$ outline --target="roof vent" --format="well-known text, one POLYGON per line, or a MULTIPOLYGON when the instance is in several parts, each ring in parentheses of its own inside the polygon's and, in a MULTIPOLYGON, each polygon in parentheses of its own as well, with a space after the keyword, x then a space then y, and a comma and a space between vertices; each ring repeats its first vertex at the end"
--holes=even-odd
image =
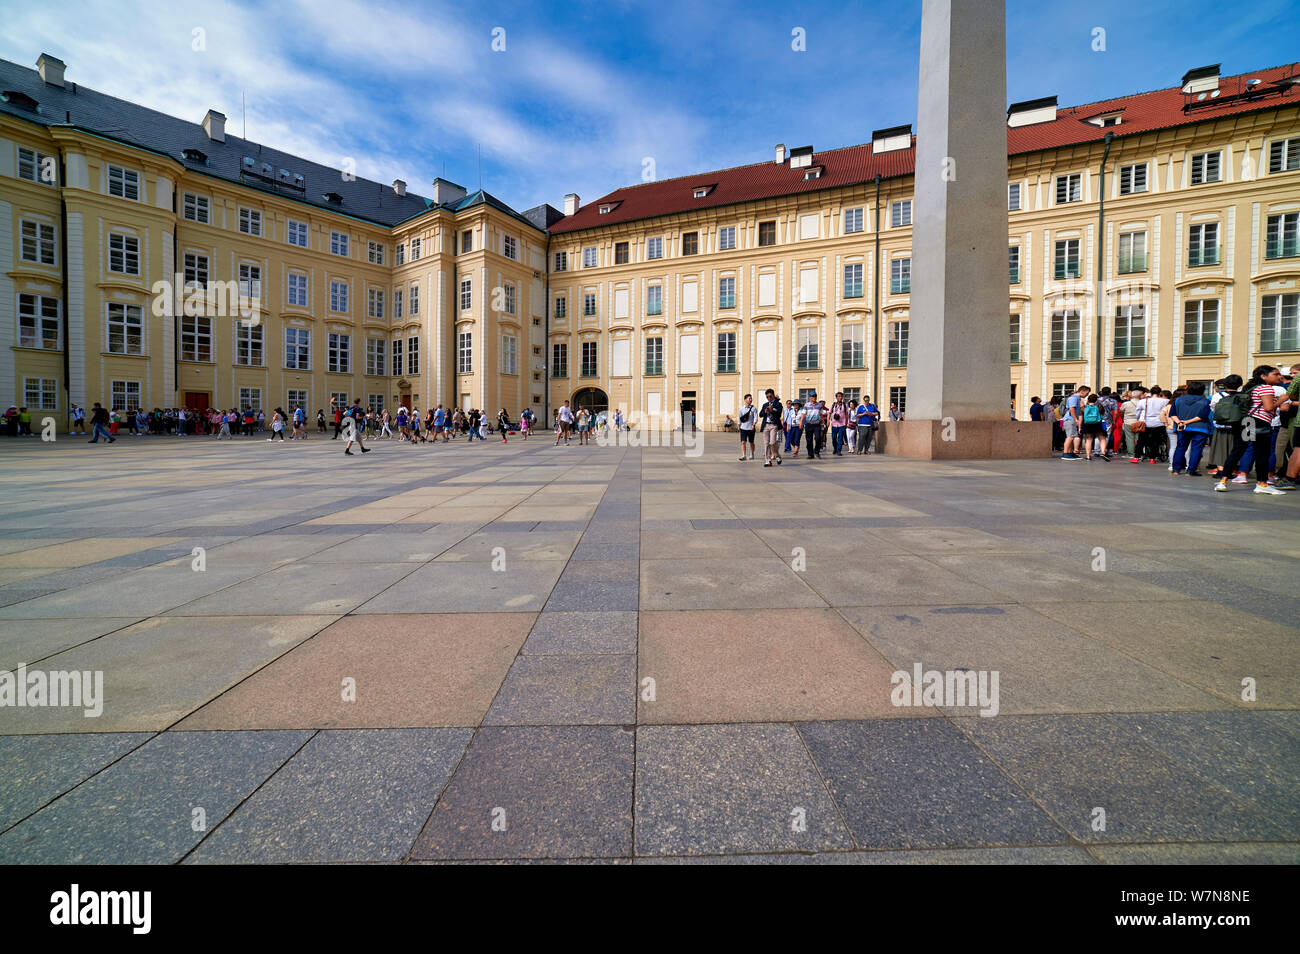
POLYGON ((39 104, 34 98, 20 91, 12 90, 3 90, 0 96, 5 101, 15 106, 29 110, 34 112, 38 110, 39 104))
POLYGON ((261 166, 261 171, 262 175, 269 178, 273 178, 274 172, 273 166, 269 163, 264 162, 261 166))
POLYGON ((202 122, 202 126, 208 138, 213 141, 220 142, 225 142, 224 128, 226 119, 225 115, 213 109, 209 109, 202 122))
POLYGON ((255 169, 256 163, 254 158, 246 155, 243 159, 243 168, 248 171, 252 171, 255 169))
POLYGON ((183 150, 183 157, 188 161, 201 164, 206 164, 208 158, 206 154, 195 148, 187 148, 183 150))
POLYGON ((47 84, 61 87, 65 87, 64 74, 66 66, 63 61, 46 53, 42 53, 36 62, 40 77, 47 84))
POLYGON ((580 206, 579 196, 575 193, 571 193, 564 196, 564 211, 566 216, 571 216, 576 214, 580 206))
POLYGON ((911 124, 872 131, 872 153, 876 154, 910 148, 912 144, 911 134, 912 130, 911 124))
POLYGON ((305 189, 305 177, 301 174, 295 174, 293 177, 293 182, 294 186, 300 189, 305 189))
POLYGON ((790 150, 790 168, 801 168, 811 166, 814 152, 813 146, 812 145, 797 148, 790 150))
POLYGON ((786 159, 786 148, 785 144, 777 144, 775 148, 775 164, 783 164, 786 159))
POLYGON ((1219 86, 1220 64, 1212 65, 1193 69, 1184 74, 1181 83, 1182 93, 1193 94, 1217 90, 1219 86))
POLYGON ((343 203, 343 197, 339 194, 335 192, 328 192, 323 195, 324 200, 329 203, 339 205, 343 203))
POLYGON ((405 181, 398 179, 393 181, 392 186, 394 193, 398 196, 406 196, 406 185, 405 181))
POLYGON ((1054 121, 1057 117, 1057 96, 1051 96, 1013 104, 1007 110, 1007 123, 1009 127, 1018 127, 1054 121))

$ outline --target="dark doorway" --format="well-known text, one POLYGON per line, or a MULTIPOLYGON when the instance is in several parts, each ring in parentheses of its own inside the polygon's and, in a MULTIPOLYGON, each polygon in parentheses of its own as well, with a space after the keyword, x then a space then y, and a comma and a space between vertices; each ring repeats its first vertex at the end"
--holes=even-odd
POLYGON ((684 431, 688 429, 695 433, 696 427, 696 391, 683 391, 680 406, 681 426, 684 431))
POLYGON ((589 387, 576 390, 571 400, 571 405, 575 413, 580 408, 585 407, 594 419, 599 415, 608 411, 608 396, 603 390, 593 387, 589 387))

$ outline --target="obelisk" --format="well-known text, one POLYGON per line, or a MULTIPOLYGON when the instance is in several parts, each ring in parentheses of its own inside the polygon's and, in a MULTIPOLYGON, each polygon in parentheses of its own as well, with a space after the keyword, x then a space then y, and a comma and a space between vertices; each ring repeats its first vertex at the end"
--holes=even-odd
POLYGON ((1005 10, 1003 0, 923 0, 913 214, 912 276, 907 383, 907 422, 896 431, 899 441, 886 440, 888 452, 926 458, 1047 456, 1051 435, 1040 428, 1018 428, 1010 422, 1009 341, 1005 10))

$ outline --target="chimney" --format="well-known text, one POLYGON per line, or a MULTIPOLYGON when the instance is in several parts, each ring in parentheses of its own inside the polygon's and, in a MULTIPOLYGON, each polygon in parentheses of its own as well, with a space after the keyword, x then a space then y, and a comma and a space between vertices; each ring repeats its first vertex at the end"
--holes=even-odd
POLYGON ((564 196, 564 211, 566 216, 571 216, 576 214, 580 206, 579 195, 572 193, 564 196))
POLYGON ((226 119, 225 115, 213 109, 209 109, 202 122, 203 129, 210 140, 220 142, 225 142, 224 125, 226 119))
POLYGON ((1184 74, 1181 82, 1182 92, 1188 94, 1192 94, 1217 90, 1219 88, 1220 64, 1212 65, 1193 69, 1184 74))
POLYGON ((395 194, 400 197, 406 195, 406 183, 402 180, 398 179, 393 181, 392 187, 395 194))
POLYGON ((433 189, 432 200, 435 205, 445 205, 463 198, 467 195, 465 188, 448 180, 438 177, 432 183, 433 189))
POLYGON ((786 157, 786 148, 785 144, 777 144, 775 148, 775 164, 784 164, 786 157))
POLYGON ((42 80, 47 84, 61 87, 65 87, 64 74, 66 66, 63 61, 46 53, 42 53, 36 62, 39 74, 42 80))
POLYGON ((910 148, 912 144, 911 139, 911 124, 872 131, 872 153, 876 154, 910 148))

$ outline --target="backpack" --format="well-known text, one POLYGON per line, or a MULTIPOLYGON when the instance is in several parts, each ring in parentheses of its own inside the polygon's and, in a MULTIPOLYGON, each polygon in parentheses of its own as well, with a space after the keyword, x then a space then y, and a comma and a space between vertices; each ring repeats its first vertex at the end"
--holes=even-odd
POLYGON ((1214 408, 1213 417, 1216 425, 1227 426, 1242 423, 1247 413, 1247 406, 1243 406, 1241 398, 1244 393, 1249 403, 1249 392, 1236 392, 1231 394, 1224 394, 1214 408))
POLYGON ((1087 404, 1083 411, 1083 421, 1086 423, 1101 423, 1103 419, 1101 409, 1098 404, 1087 404))

